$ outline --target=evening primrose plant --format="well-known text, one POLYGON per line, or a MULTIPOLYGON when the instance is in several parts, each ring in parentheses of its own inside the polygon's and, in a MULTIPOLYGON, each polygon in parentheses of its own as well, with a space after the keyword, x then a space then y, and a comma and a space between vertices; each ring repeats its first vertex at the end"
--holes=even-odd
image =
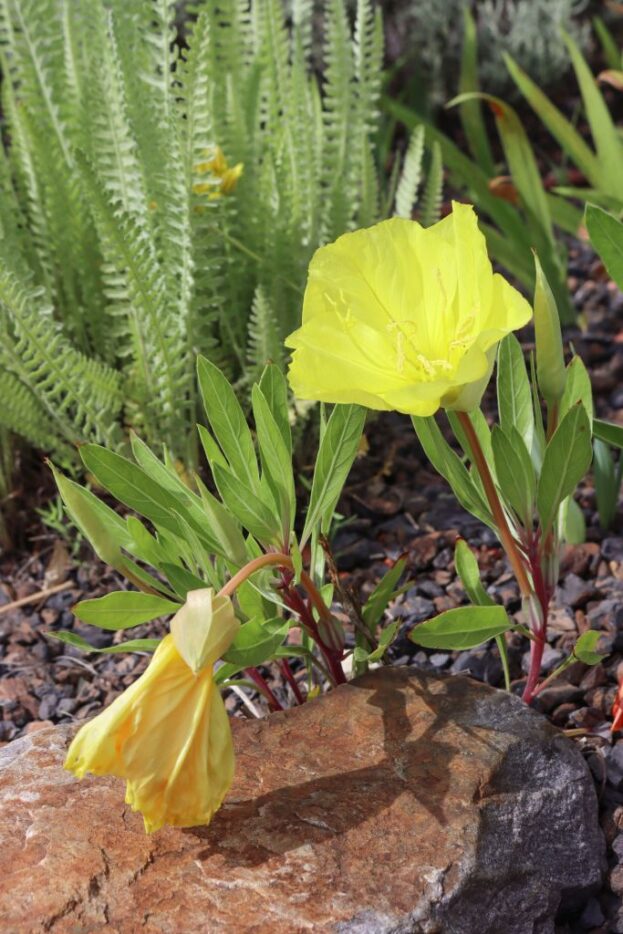
POLYGON ((71 631, 48 634, 70 645, 90 652, 155 652, 145 673, 96 718, 82 727, 69 749, 65 766, 77 776, 110 774, 127 780, 126 803, 141 812, 148 832, 167 824, 180 827, 208 823, 230 786, 235 768, 231 732, 220 692, 258 692, 272 711, 299 704, 346 679, 346 670, 362 671, 383 657, 398 624, 378 631, 386 606, 394 596, 405 562, 397 562, 353 614, 354 642, 348 649, 344 629, 332 611, 333 587, 326 567, 327 541, 334 510, 359 446, 366 416, 364 407, 341 404, 322 414, 319 446, 307 502, 296 503, 287 383, 280 368, 270 364, 252 390, 253 432, 229 382, 215 365, 199 357, 197 377, 209 424, 199 426, 199 435, 211 473, 209 486, 198 476, 182 476, 169 456, 162 462, 138 436, 132 438, 132 459, 93 443, 79 450, 87 475, 128 510, 125 519, 91 491, 53 468, 67 513, 101 559, 121 573, 133 587, 79 603, 73 610, 80 621, 118 634, 113 645, 99 650, 71 631), (161 641, 151 638, 116 640, 129 629, 159 618, 170 618, 169 631, 161 641), (269 669, 280 673, 283 687, 270 687, 269 669))
POLYGON ((533 312, 526 300, 492 269, 472 206, 455 203, 451 215, 426 230, 413 221, 393 219, 347 235, 318 250, 311 262, 301 327, 286 340, 293 352, 289 378, 295 394, 305 399, 357 404, 379 410, 393 409, 410 415, 421 445, 435 469, 446 479, 462 506, 495 531, 505 551, 521 592, 524 620, 518 625, 481 585, 476 560, 463 541, 457 547, 456 566, 473 606, 454 609, 416 627, 411 636, 418 645, 450 650, 469 649, 496 637, 509 684, 505 634, 517 630, 531 639, 531 663, 522 697, 528 702, 575 657, 591 665, 601 658, 595 651, 598 634, 591 631, 580 636, 568 660, 545 682, 539 681, 549 609, 559 574, 559 557, 564 541, 576 536, 581 513, 571 496, 590 465, 593 411, 589 376, 578 356, 565 366, 559 319, 553 296, 537 258, 534 314, 536 353, 528 373, 520 344, 512 333, 530 321, 533 312), (497 357, 498 423, 490 428, 479 405, 497 357), (434 416, 444 409, 462 455, 447 444, 434 416))

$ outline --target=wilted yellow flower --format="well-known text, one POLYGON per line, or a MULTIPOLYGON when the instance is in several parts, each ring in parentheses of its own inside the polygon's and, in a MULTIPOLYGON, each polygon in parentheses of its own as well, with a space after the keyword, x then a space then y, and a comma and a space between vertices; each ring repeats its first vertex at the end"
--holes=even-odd
POLYGON ((147 832, 152 832, 167 824, 179 827, 207 824, 221 804, 231 784, 234 772, 234 754, 229 721, 220 692, 213 679, 213 665, 231 644, 239 627, 230 600, 215 597, 211 589, 193 591, 172 622, 175 631, 162 640, 144 674, 103 712, 80 729, 69 749, 64 767, 81 779, 88 771, 96 775, 110 774, 126 780, 126 803, 142 813, 147 832), (180 653, 187 654, 188 646, 195 663, 201 665, 195 673, 180 653), (178 636, 184 642, 179 651, 176 642, 178 636), (187 631, 193 629, 193 637, 189 639, 187 631))
POLYGON ((211 201, 233 191, 243 171, 243 163, 239 163, 234 166, 230 167, 220 146, 215 146, 212 150, 206 150, 207 159, 194 165, 194 171, 199 175, 211 175, 210 179, 204 182, 198 182, 193 185, 193 191, 197 194, 208 194, 211 201))
POLYGON ((477 406, 491 373, 496 345, 506 334, 526 324, 532 315, 528 302, 498 274, 493 274, 483 237, 472 207, 454 202, 452 214, 426 230, 414 221, 394 217, 369 228, 345 234, 332 244, 320 248, 312 258, 304 300, 302 326, 285 341, 294 350, 288 378, 296 395, 303 399, 360 404, 377 410, 395 410, 419 416, 430 416, 439 408, 469 411, 477 406))

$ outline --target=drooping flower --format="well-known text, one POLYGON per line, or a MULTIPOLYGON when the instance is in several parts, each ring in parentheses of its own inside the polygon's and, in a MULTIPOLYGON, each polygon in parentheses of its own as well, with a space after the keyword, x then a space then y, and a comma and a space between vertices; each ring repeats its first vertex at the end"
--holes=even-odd
POLYGON ((219 689, 213 678, 213 664, 229 647, 240 627, 229 598, 215 597, 211 589, 189 592, 186 603, 171 621, 172 632, 163 639, 144 674, 100 714, 80 729, 70 746, 64 766, 80 779, 88 772, 98 775, 110 774, 126 780, 126 803, 143 815, 146 832, 152 832, 167 824, 179 827, 207 824, 221 804, 231 784, 234 772, 234 756, 230 725, 219 689))
POLYGON ((287 338, 286 345, 294 350, 288 378, 296 395, 303 399, 360 404, 377 410, 395 410, 419 416, 430 416, 440 408, 468 411, 478 406, 493 366, 496 345, 504 336, 527 323, 532 314, 529 304, 502 276, 493 273, 485 242, 472 207, 454 202, 452 214, 426 230, 415 222, 397 217, 345 235, 317 251, 311 261, 304 300, 302 326, 287 338))

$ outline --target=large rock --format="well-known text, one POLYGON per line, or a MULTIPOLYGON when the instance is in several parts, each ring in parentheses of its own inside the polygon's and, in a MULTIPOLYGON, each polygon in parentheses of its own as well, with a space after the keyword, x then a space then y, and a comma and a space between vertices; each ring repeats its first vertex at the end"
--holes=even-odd
POLYGON ((194 932, 339 932, 351 934, 390 932, 442 932, 446 934, 543 934, 554 930, 553 919, 562 900, 582 902, 600 882, 603 854, 593 785, 579 750, 519 700, 463 678, 432 677, 402 669, 382 669, 305 706, 261 721, 234 721, 238 773, 231 794, 210 827, 183 831, 167 829, 146 837, 141 818, 124 805, 122 781, 93 778, 78 782, 61 768, 70 728, 47 728, 3 748, 0 772, 0 919, 3 932, 155 932, 171 934, 194 932))

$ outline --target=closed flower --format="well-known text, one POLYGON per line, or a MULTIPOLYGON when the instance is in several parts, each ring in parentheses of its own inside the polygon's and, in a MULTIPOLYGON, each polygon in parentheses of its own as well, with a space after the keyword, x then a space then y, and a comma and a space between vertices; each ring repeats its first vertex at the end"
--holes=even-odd
POLYGON ((215 597, 210 589, 191 592, 186 604, 173 619, 174 631, 182 636, 186 629, 202 630, 201 649, 201 668, 194 672, 178 650, 174 634, 167 635, 159 645, 149 666, 142 676, 104 711, 80 729, 70 747, 64 766, 81 779, 88 772, 98 775, 110 774, 126 780, 126 802, 143 815, 146 831, 152 832, 167 824, 179 827, 207 824, 221 804, 231 784, 235 764, 230 724, 219 689, 213 678, 213 664, 229 646, 239 627, 229 600, 215 597))
POLYGON ((286 345, 294 350, 289 376, 294 393, 302 399, 358 404, 380 410, 395 410, 418 416, 430 416, 440 408, 468 411, 477 407, 492 370, 496 345, 506 334, 526 324, 532 315, 528 302, 498 274, 494 275, 472 206, 454 203, 452 214, 426 230, 414 221, 396 218, 341 236, 337 241, 318 250, 311 261, 304 301, 302 326, 287 339, 286 345))

